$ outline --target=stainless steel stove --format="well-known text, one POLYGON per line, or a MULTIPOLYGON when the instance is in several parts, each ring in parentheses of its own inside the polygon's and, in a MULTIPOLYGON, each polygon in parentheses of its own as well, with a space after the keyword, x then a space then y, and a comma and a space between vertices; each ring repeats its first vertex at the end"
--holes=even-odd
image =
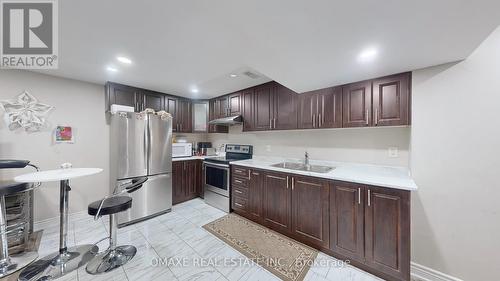
POLYGON ((204 197, 206 203, 229 213, 230 209, 230 168, 229 163, 234 161, 250 159, 252 158, 253 150, 253 146, 248 145, 226 144, 226 156, 222 157, 208 158, 204 160, 204 197))

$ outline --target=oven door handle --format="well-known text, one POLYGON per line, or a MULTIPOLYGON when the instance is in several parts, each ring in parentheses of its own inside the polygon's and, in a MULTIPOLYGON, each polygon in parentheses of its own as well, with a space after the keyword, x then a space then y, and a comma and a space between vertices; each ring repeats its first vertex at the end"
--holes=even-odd
POLYGON ((228 170, 229 170, 229 165, 219 164, 214 163, 210 163, 204 162, 204 165, 207 166, 217 168, 222 168, 228 170))

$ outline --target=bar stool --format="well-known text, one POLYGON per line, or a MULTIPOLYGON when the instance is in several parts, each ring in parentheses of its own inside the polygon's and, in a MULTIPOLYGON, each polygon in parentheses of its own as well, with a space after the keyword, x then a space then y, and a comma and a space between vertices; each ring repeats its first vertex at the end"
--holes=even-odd
POLYGON ((132 198, 127 196, 116 196, 126 192, 131 193, 141 188, 142 186, 148 179, 147 177, 140 177, 132 179, 132 181, 123 187, 123 191, 110 197, 106 197, 101 200, 93 202, 88 206, 88 214, 94 216, 94 220, 104 215, 109 215, 109 236, 106 238, 109 239, 109 245, 108 249, 98 254, 87 264, 86 271, 90 274, 97 274, 109 272, 125 264, 134 257, 137 251, 136 247, 129 245, 117 246, 116 239, 117 226, 116 215, 117 213, 125 211, 132 207, 132 198))
MULTIPOLYGON (((1 182, 0 183, 0 239, 1 243, 0 260, 0 278, 9 275, 33 262, 38 256, 37 252, 33 251, 29 251, 15 255, 9 256, 7 233, 12 230, 7 231, 6 207, 5 198, 6 195, 27 191, 33 188, 33 183, 1 182)), ((38 170, 37 166, 30 164, 28 160, 0 160, 0 169, 17 168, 23 168, 27 166, 30 166, 38 170)), ((25 221, 22 225, 18 225, 14 230, 24 226, 25 221)))

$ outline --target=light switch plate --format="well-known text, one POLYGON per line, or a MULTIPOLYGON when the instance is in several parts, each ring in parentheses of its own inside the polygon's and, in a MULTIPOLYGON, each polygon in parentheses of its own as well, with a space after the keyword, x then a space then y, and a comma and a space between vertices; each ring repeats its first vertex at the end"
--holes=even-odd
POLYGON ((391 158, 395 158, 399 157, 399 152, 397 147, 389 147, 388 150, 388 156, 391 158))

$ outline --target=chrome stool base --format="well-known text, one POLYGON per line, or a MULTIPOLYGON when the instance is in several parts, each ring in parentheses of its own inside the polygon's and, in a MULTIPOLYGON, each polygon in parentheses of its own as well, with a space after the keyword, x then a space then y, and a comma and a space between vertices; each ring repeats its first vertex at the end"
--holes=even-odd
POLYGON ((35 280, 49 280, 58 278, 84 265, 94 257, 98 251, 98 247, 94 245, 79 245, 77 246, 68 248, 65 253, 61 254, 59 252, 48 255, 34 262, 24 269, 21 273, 18 280, 22 281, 35 280))
POLYGON ((137 251, 136 247, 129 245, 122 245, 124 246, 119 246, 114 249, 109 249, 99 254, 94 258, 87 264, 86 271, 90 274, 99 274, 108 272, 125 264, 134 257, 137 251))
POLYGON ((10 262, 0 265, 0 278, 7 276, 17 271, 22 269, 35 260, 38 256, 37 252, 30 251, 28 252, 24 252, 21 254, 17 255, 13 255, 9 256, 10 262))

